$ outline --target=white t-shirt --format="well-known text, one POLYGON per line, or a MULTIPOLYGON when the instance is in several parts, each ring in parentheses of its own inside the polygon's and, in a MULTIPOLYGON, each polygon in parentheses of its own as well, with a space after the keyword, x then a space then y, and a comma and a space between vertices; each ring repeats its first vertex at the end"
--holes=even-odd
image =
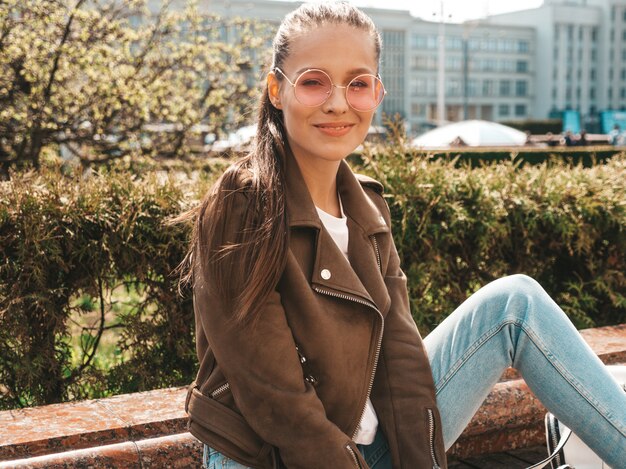
MULTIPOLYGON (((327 213, 316 207, 319 216, 324 226, 347 260, 348 258, 348 246, 349 234, 347 224, 347 218, 343 211, 343 207, 340 199, 341 218, 335 217, 327 213)), ((370 399, 368 397, 364 414, 354 439, 355 443, 367 445, 373 443, 377 431, 378 421, 376 414, 370 399)))

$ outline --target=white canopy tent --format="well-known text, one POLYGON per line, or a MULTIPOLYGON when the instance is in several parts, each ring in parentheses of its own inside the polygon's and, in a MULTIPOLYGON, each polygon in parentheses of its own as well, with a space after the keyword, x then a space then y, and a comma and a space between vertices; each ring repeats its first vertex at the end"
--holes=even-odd
POLYGON ((480 120, 469 120, 445 125, 429 131, 413 140, 411 144, 415 147, 423 149, 430 149, 467 146, 472 147, 513 146, 523 146, 526 142, 526 134, 518 130, 498 123, 480 120))

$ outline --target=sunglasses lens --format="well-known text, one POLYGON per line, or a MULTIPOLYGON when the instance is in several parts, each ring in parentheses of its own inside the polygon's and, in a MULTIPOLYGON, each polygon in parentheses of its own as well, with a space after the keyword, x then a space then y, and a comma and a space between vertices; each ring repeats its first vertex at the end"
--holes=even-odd
POLYGON ((307 106, 316 106, 322 104, 328 97, 332 88, 332 84, 330 78, 324 72, 316 70, 311 70, 303 73, 296 81, 295 91, 296 99, 301 103, 307 106))
POLYGON ((377 107, 381 102, 384 96, 384 88, 381 80, 374 76, 369 74, 357 76, 353 79, 348 86, 346 93, 348 103, 356 110, 361 111, 368 111, 377 107))
MULTIPOLYGON (((349 105, 357 111, 369 111, 375 109, 381 102, 385 93, 384 87, 380 79, 373 75, 365 74, 358 76, 351 80, 346 89, 346 98, 349 105)), ((333 89, 333 84, 329 76, 324 72, 320 70, 308 70, 300 75, 297 79, 295 85, 295 95, 297 100, 302 104, 308 106, 317 106, 322 104, 327 100, 333 89)))

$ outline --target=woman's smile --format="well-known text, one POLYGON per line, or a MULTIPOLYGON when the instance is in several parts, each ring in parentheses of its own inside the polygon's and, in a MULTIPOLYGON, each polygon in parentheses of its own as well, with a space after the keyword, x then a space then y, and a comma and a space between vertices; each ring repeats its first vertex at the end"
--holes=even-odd
POLYGON ((335 122, 331 123, 326 123, 314 124, 314 127, 318 128, 323 134, 334 137, 340 137, 345 135, 353 128, 355 124, 346 122, 335 122))

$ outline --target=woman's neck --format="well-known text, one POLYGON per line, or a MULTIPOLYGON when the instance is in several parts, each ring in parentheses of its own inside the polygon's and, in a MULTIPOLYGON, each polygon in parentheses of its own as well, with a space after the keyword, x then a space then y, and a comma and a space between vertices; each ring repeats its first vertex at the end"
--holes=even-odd
POLYGON ((312 163, 310 159, 300 158, 294 155, 304 180, 315 206, 327 213, 337 217, 341 217, 341 211, 337 191, 337 187, 336 178, 340 161, 333 161, 317 160, 312 163))

